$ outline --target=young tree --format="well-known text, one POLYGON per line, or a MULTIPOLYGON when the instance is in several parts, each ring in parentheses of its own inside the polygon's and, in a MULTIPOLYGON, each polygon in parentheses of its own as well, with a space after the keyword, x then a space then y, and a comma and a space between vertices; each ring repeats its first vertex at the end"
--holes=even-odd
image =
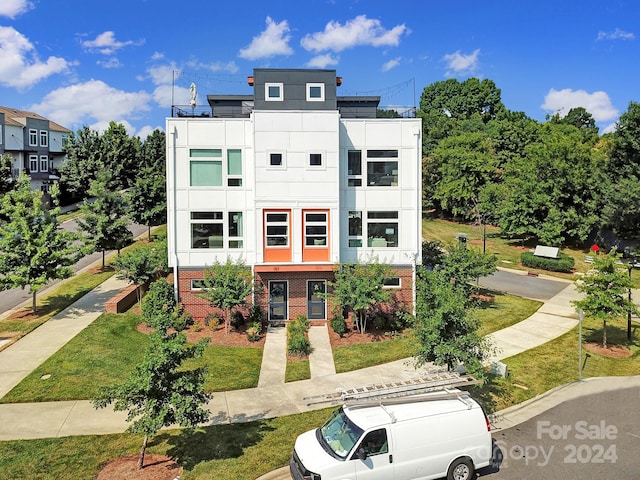
POLYGON ((92 182, 88 192, 90 197, 94 197, 94 201, 86 201, 79 207, 82 215, 78 220, 78 225, 85 234, 85 243, 87 252, 102 251, 102 268, 105 268, 105 254, 107 250, 115 249, 119 250, 131 241, 132 235, 128 228, 129 220, 126 205, 122 196, 114 187, 111 174, 106 169, 98 174, 96 180, 92 182))
POLYGON ((112 265, 116 269, 118 278, 127 280, 136 285, 138 303, 141 304, 141 286, 152 280, 165 270, 168 264, 167 255, 166 243, 163 242, 157 245, 149 245, 145 247, 141 247, 122 255, 118 255, 112 265))
POLYGON ((391 270, 389 265, 380 263, 376 260, 368 263, 349 263, 338 265, 334 268, 335 282, 328 282, 331 291, 328 295, 336 305, 351 309, 356 315, 355 324, 358 331, 362 334, 366 331, 369 310, 377 304, 387 302, 391 299, 391 291, 383 289, 383 282, 385 278, 390 276, 391 270))
POLYGON ((637 306, 627 298, 627 293, 632 284, 626 270, 617 267, 617 261, 622 257, 614 249, 607 254, 595 256, 592 268, 587 274, 575 282, 578 291, 585 294, 584 299, 573 302, 577 308, 582 309, 586 315, 603 321, 603 347, 607 349, 607 320, 622 316, 630 312, 638 314, 639 310, 637 306))
POLYGON ((224 265, 217 260, 214 265, 207 267, 204 273, 204 293, 203 297, 207 299, 213 307, 222 309, 225 313, 225 333, 228 334, 230 329, 231 317, 234 309, 239 306, 247 303, 247 298, 253 290, 253 280, 251 270, 240 260, 235 262, 228 258, 224 265))
POLYGON ((446 248, 446 255, 443 257, 442 262, 437 268, 458 287, 462 289, 468 296, 473 288, 472 282, 483 276, 489 275, 496 271, 496 257, 491 254, 484 254, 473 249, 460 242, 449 244, 446 248))
POLYGON ((60 228, 57 217, 60 211, 56 201, 58 193, 57 185, 53 187, 51 192, 55 207, 48 211, 44 209, 41 200, 41 192, 31 190, 29 177, 21 176, 17 182, 16 188, 5 194, 0 201, 0 217, 6 217, 8 221, 0 223, 0 290, 28 286, 32 295, 32 310, 36 312, 36 295, 50 280, 68 278, 73 272, 71 266, 79 260, 82 252, 73 244, 77 239, 76 235, 60 228))
POLYGON ((13 158, 10 154, 7 153, 0 155, 0 197, 14 188, 15 184, 15 180, 13 177, 12 166, 13 168, 13 158))
POLYGON ((416 365, 420 366, 430 361, 438 365, 446 365, 450 371, 461 363, 468 372, 481 376, 483 375, 482 363, 491 354, 491 348, 487 340, 479 336, 477 332, 480 325, 471 308, 465 291, 455 286, 442 272, 431 271, 419 266, 417 278, 417 292, 416 315, 414 330, 417 340, 416 365))
POLYGON ((137 223, 148 226, 148 237, 151 241, 151 227, 163 224, 167 219, 166 180, 165 176, 156 172, 153 167, 145 167, 140 170, 134 183, 127 193, 129 212, 132 220, 137 223))
POLYGON ((156 284, 167 283, 163 278, 152 284, 144 304, 150 303, 154 308, 148 308, 144 320, 154 329, 150 336, 150 343, 143 362, 136 366, 130 377, 122 384, 104 388, 93 402, 95 408, 103 408, 114 403, 114 411, 128 411, 127 421, 132 422, 126 431, 144 434, 138 465, 139 469, 143 468, 146 449, 149 437, 155 435, 161 428, 176 425, 191 429, 208 420, 209 412, 202 407, 210 399, 210 395, 204 392, 204 383, 206 371, 204 368, 188 369, 184 367, 185 361, 202 356, 209 339, 204 339, 194 345, 187 343, 185 334, 180 329, 182 322, 176 320, 175 312, 164 301, 163 286, 155 287, 156 284))

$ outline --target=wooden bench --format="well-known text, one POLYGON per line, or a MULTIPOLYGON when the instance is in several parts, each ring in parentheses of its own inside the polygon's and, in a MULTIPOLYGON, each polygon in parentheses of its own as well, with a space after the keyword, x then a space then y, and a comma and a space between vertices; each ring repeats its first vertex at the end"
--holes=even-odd
MULTIPOLYGON (((133 306, 138 301, 137 290, 138 285, 132 284, 126 287, 120 292, 114 296, 105 303, 105 313, 123 313, 133 306)), ((145 285, 141 286, 142 294, 146 290, 145 285)))

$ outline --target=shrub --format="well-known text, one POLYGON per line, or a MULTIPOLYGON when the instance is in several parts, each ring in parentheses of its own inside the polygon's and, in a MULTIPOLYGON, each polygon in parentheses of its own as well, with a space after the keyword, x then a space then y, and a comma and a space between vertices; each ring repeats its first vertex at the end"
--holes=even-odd
POLYGON ((250 342, 255 342, 259 340, 262 332, 262 322, 252 322, 247 329, 246 332, 247 337, 250 342))
POLYGON ((549 271, 571 273, 575 265, 575 259, 565 254, 560 253, 560 258, 555 259, 536 256, 531 252, 523 252, 521 255, 521 262, 523 266, 541 269, 549 271))
POLYGON ((230 323, 231 327, 232 327, 237 330, 238 329, 242 326, 245 325, 245 320, 244 316, 241 312, 236 310, 232 314, 230 323))
POLYGON ((334 316, 330 321, 330 325, 334 332, 337 334, 341 337, 343 337, 346 332, 347 328, 346 323, 343 317, 341 316, 334 316))
POLYGON ((208 314, 205 318, 204 322, 205 326, 210 327, 208 326, 214 327, 214 328, 218 326, 222 323, 222 319, 220 318, 218 314, 212 312, 208 314))
POLYGON ((288 347, 288 353, 291 355, 307 355, 311 353, 312 349, 309 341, 307 337, 307 333, 309 326, 309 320, 303 315, 298 315, 294 320, 289 323, 287 327, 288 347))
POLYGON ((264 322, 265 316, 263 310, 259 304, 254 304, 250 307, 247 319, 249 324, 258 323, 262 326, 264 322))

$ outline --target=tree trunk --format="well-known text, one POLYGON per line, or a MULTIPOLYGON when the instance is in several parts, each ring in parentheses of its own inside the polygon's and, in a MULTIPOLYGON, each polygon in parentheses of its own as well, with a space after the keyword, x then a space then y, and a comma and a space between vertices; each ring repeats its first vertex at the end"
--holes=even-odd
POLYGON ((36 291, 33 291, 32 294, 32 312, 35 313, 36 313, 37 309, 36 302, 36 291))
POLYGON ((603 348, 607 349, 607 334, 606 330, 607 326, 606 321, 605 319, 603 322, 603 348))
POLYGON ((136 291, 138 303, 139 306, 141 306, 141 289, 141 285, 136 285, 136 291))
POLYGON ((148 239, 150 243, 151 241, 151 226, 149 223, 148 228, 148 239))
POLYGON ((145 434, 139 457, 138 464, 137 466, 139 470, 143 468, 145 454, 147 446, 148 440, 148 435, 145 434))
POLYGON ((225 330, 225 335, 228 335, 230 331, 231 315, 231 309, 226 309, 226 313, 225 330))
POLYGON ((106 268, 105 267, 105 250, 103 250, 102 253, 102 269, 106 268))

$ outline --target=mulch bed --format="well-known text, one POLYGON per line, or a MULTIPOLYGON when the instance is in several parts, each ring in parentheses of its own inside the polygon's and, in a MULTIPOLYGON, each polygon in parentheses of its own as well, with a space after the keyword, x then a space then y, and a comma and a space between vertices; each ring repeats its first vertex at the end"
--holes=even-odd
MULTIPOLYGON (((263 332, 259 340, 255 342, 249 341, 246 334, 246 325, 235 328, 230 328, 228 335, 224 325, 212 326, 206 326, 199 322, 196 323, 184 332, 189 343, 196 343, 204 338, 210 338, 209 345, 255 348, 263 348, 266 338, 266 331, 263 332)), ((152 329, 144 323, 139 323, 136 328, 140 333, 149 334, 152 329)))
POLYGON ((607 348, 604 348, 601 343, 591 342, 585 342, 584 347, 587 351, 603 356, 611 358, 626 358, 631 356, 632 352, 626 347, 618 345, 608 345, 607 348))
POLYGON ((143 469, 136 468, 140 456, 136 455, 118 458, 111 461, 106 464, 97 475, 96 480, 174 480, 180 477, 182 473, 182 468, 173 460, 168 456, 153 454, 145 454, 143 469))

